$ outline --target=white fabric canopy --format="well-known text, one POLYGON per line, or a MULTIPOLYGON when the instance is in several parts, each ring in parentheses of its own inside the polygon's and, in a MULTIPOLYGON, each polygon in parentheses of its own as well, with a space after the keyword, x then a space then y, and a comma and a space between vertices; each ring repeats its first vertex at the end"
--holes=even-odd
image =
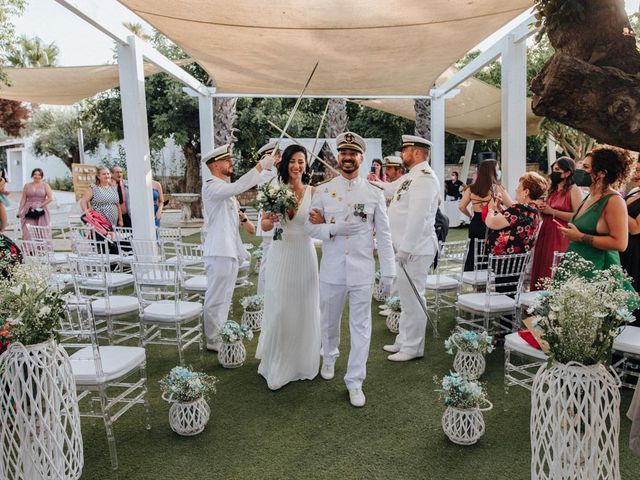
POLYGON ((275 2, 259 0, 119 0, 124 4, 179 45, 207 70, 214 80, 219 93, 298 94, 317 60, 320 64, 307 91, 309 95, 425 95, 441 73, 477 44, 531 6, 532 0, 382 0, 279 0, 275 2))

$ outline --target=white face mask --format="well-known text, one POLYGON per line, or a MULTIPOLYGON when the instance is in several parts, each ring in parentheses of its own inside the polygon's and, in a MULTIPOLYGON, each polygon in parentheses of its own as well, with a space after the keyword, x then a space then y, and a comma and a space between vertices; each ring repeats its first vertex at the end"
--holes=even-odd
POLYGON ((501 180, 502 176, 502 172, 501 170, 497 170, 496 173, 496 178, 499 182, 501 180))

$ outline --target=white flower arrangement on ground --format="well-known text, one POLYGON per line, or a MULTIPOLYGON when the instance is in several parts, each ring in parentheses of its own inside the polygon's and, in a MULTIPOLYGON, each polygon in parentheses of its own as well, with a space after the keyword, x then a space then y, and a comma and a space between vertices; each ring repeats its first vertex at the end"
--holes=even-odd
POLYGON ((473 331, 461 329, 454 332, 444 343, 445 349, 447 353, 452 355, 456 348, 461 351, 469 353, 475 353, 486 354, 491 353, 494 349, 492 336, 488 335, 486 331, 473 331))
POLYGON ((234 321, 227 321, 224 325, 220 332, 220 335, 223 341, 227 343, 231 343, 240 342, 246 339, 250 341, 253 337, 253 333, 249 326, 244 325, 240 325, 234 321))
POLYGON ((298 203, 294 193, 288 185, 279 181, 266 183, 258 187, 258 189, 254 206, 258 211, 276 213, 280 220, 274 224, 274 240, 281 240, 283 231, 280 225, 280 221, 286 222, 288 217, 287 212, 291 209, 297 208, 298 203))
POLYGON ((261 260, 263 256, 263 252, 262 245, 260 245, 254 249, 251 256, 257 260, 261 260))
POLYGON ((620 327, 634 320, 632 312, 639 304, 639 296, 629 288, 629 280, 620 266, 615 265, 606 270, 596 270, 592 263, 573 253, 566 253, 552 280, 548 279, 544 281, 546 292, 540 296, 528 311, 534 316, 534 322, 539 330, 550 361, 565 363, 573 361, 588 365, 610 361, 613 342, 618 333, 620 327))
POLYGON ((264 302, 264 295, 250 295, 252 296, 247 296, 241 299, 240 303, 244 310, 254 312, 259 311, 263 308, 264 302))
POLYGON ((400 297, 398 296, 391 296, 385 300, 385 307, 392 312, 401 312, 401 306, 400 297))
POLYGON ((216 390, 217 378, 202 372, 194 372, 188 368, 176 366, 163 378, 159 382, 163 396, 166 400, 186 403, 194 401, 200 398, 206 398, 211 394, 215 394, 216 390))
POLYGON ((446 406, 461 409, 468 409, 477 408, 483 403, 487 402, 486 390, 481 382, 470 379, 466 376, 455 372, 451 372, 443 377, 441 381, 435 376, 434 380, 441 388, 436 390, 446 406))

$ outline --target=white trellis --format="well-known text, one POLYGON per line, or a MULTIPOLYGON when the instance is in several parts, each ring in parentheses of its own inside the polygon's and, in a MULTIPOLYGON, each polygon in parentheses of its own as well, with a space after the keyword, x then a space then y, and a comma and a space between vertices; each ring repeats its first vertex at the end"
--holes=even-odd
POLYGON ((474 352, 468 352, 458 349, 454 359, 453 367, 456 372, 467 376, 473 379, 477 379, 484 373, 486 365, 486 361, 482 353, 474 352))
POLYGON ((246 350, 244 344, 240 341, 229 343, 223 341, 218 354, 219 363, 225 368, 236 368, 242 366, 246 358, 246 350))
POLYGON ((481 438, 485 431, 485 424, 482 412, 490 410, 494 405, 487 401, 488 406, 483 408, 460 409, 453 407, 447 407, 442 418, 442 426, 443 430, 449 439, 454 443, 460 445, 470 445, 474 444, 481 438))
POLYGON ((210 407, 204 398, 201 397, 191 402, 174 402, 171 406, 169 413, 169 422, 172 429, 175 433, 184 436, 192 436, 201 433, 208 423, 210 416, 210 407))

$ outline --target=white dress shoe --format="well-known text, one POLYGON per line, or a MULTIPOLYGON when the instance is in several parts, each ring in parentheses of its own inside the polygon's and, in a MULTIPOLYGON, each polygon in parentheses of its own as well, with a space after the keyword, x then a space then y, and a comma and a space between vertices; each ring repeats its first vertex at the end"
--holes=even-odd
POLYGON ((404 362, 417 358, 421 358, 421 356, 416 355, 412 355, 398 351, 398 352, 388 356, 388 360, 396 362, 404 362))
POLYGON ((400 348, 394 344, 390 344, 392 345, 384 345, 383 348, 384 351, 392 353, 396 353, 399 352, 400 348))
POLYGON ((389 316, 391 313, 391 311, 387 309, 387 310, 380 311, 379 314, 382 316, 389 316))
POLYGON ((335 364, 329 364, 323 361, 322 367, 320 373, 321 377, 326 380, 330 380, 334 378, 335 374, 335 364))
POLYGON ((351 405, 355 407, 363 407, 366 402, 366 398, 361 388, 355 388, 353 389, 349 389, 349 396, 351 405))
POLYGON ((219 351, 221 347, 221 343, 217 342, 212 344, 207 343, 206 346, 206 348, 208 351, 219 352, 219 351))

